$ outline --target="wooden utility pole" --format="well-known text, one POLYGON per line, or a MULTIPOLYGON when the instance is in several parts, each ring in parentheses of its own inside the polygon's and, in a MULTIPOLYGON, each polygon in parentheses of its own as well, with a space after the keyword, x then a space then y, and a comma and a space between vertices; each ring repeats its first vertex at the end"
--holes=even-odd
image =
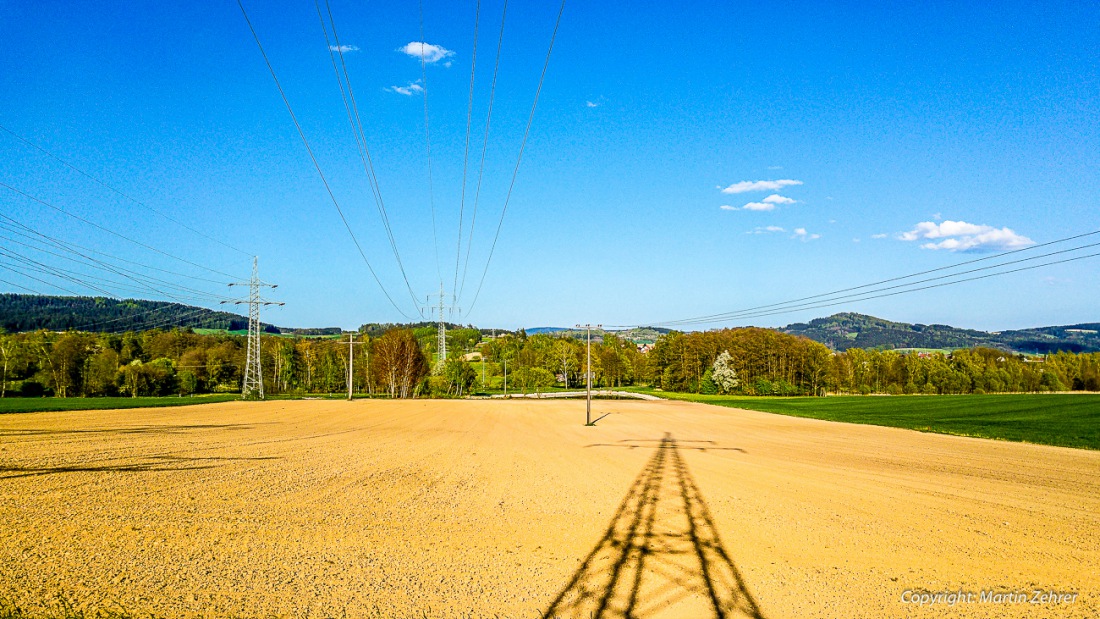
MULTIPOLYGON (((577 324, 575 328, 585 329, 587 333, 587 357, 586 380, 586 426, 592 426, 591 415, 591 392, 592 382, 591 359, 591 331, 594 325, 588 324, 583 325, 577 324)), ((594 328, 602 329, 602 324, 597 324, 594 328)))
POLYGON ((354 368, 353 358, 354 360, 353 353, 354 345, 365 343, 363 342, 354 342, 355 333, 353 332, 349 334, 349 342, 346 343, 349 345, 348 372, 347 382, 348 384, 348 395, 347 399, 351 402, 353 391, 354 379, 353 366, 354 368))

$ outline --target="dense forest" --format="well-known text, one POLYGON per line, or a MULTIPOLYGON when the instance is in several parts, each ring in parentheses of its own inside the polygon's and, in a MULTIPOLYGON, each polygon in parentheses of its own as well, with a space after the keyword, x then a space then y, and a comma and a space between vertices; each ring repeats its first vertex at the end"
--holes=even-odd
MULTIPOLYGON (((183 327, 233 330, 247 330, 248 318, 235 314, 169 302, 128 299, 122 300, 103 297, 82 297, 0 293, 0 327, 9 332, 23 332, 41 330, 57 331, 72 330, 121 333, 159 328, 183 327)), ((264 324, 266 332, 279 332, 274 326, 264 324)))
MULTIPOLYGON (((646 353, 633 342, 607 332, 592 344, 592 374, 596 387, 651 386, 669 391, 763 395, 885 394, 947 394, 1081 390, 1100 391, 1100 353, 1060 353, 1034 358, 985 347, 957 350, 950 354, 851 349, 838 353, 809 339, 769 329, 743 328, 701 332, 663 334, 646 353)), ((151 330, 124 334, 38 331, 0 335, 0 397, 146 395, 240 392, 245 361, 245 337, 226 333, 201 335, 188 330, 151 330)), ((354 368, 351 379, 355 393, 394 397, 453 397, 506 387, 512 392, 540 392, 557 387, 576 388, 585 384, 586 345, 582 340, 543 333, 530 336, 523 331, 490 337, 473 327, 448 330, 448 357, 443 364, 436 364, 436 326, 410 328, 394 325, 387 329, 363 329, 351 354, 354 368)), ((264 336, 261 359, 267 394, 341 393, 347 390, 349 354, 347 339, 264 336)))
POLYGON ((853 348, 903 349, 908 348, 948 349, 988 347, 1028 354, 1044 354, 1061 351, 1076 352, 1100 352, 1100 324, 1093 323, 992 332, 964 329, 949 326, 900 323, 855 313, 840 313, 824 318, 816 319, 806 323, 793 323, 779 330, 787 333, 804 336, 827 345, 833 350, 841 351, 853 348))
MULTIPOLYGON (((139 332, 155 329, 205 329, 231 331, 247 331, 249 318, 237 314, 170 302, 100 297, 59 296, 0 293, 0 328, 13 333, 42 330, 55 331, 75 330, 105 333, 139 332)), ((337 327, 313 328, 281 328, 269 323, 262 323, 263 332, 273 334, 325 336, 339 335, 343 331, 337 327)))

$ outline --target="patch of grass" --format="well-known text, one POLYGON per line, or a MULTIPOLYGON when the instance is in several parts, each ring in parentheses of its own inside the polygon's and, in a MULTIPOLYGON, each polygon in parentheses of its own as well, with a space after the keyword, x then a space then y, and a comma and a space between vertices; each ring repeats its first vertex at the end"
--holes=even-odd
MULTIPOLYGON (((240 399, 240 394, 215 394, 190 397, 102 397, 74 398, 0 398, 0 414, 54 411, 94 410, 161 407, 193 405, 231 401, 240 399)), ((4 615, 0 614, 0 619, 4 619, 4 615)))
POLYGON ((826 398, 727 396, 687 394, 635 389, 669 399, 690 401, 816 419, 903 428, 937 433, 1100 450, 1100 395, 1084 394, 1035 394, 908 396, 839 396, 826 398))

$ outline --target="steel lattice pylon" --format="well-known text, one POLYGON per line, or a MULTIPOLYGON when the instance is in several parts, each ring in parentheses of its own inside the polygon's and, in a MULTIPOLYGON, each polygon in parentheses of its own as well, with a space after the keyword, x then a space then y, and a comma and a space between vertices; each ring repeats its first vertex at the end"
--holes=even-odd
POLYGON ((264 399, 263 377, 261 362, 261 334, 262 324, 260 318, 260 307, 264 305, 285 305, 281 302, 267 301, 261 297, 260 292, 261 287, 277 288, 276 284, 268 284, 261 281, 258 275, 258 259, 254 257, 251 277, 248 282, 232 283, 228 286, 249 286, 248 300, 225 301, 221 303, 244 304, 249 305, 249 319, 246 364, 242 385, 242 397, 246 399, 264 399))
MULTIPOLYGON (((445 311, 448 307, 445 303, 446 296, 441 282, 439 296, 437 346, 437 358, 433 370, 437 375, 443 373, 447 357, 446 329, 445 318, 445 311)), ((426 303, 430 303, 431 297, 436 295, 428 295, 426 298, 426 303)), ((455 308, 452 305, 451 309, 453 313, 455 308)), ((420 314, 426 318, 422 310, 420 314)))
POLYGON ((447 359, 446 340, 446 330, 444 316, 443 289, 441 284, 440 295, 439 318, 437 341, 438 358, 437 363, 437 370, 441 375, 447 359))

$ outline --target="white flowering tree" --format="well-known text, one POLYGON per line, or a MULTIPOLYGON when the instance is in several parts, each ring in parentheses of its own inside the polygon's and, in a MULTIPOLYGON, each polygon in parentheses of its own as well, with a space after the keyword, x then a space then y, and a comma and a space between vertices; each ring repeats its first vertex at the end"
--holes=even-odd
POLYGON ((712 380, 718 389, 719 393, 725 394, 729 393, 738 386, 740 382, 736 372, 730 365, 732 357, 728 351, 724 351, 719 354, 714 363, 712 369, 712 380))

